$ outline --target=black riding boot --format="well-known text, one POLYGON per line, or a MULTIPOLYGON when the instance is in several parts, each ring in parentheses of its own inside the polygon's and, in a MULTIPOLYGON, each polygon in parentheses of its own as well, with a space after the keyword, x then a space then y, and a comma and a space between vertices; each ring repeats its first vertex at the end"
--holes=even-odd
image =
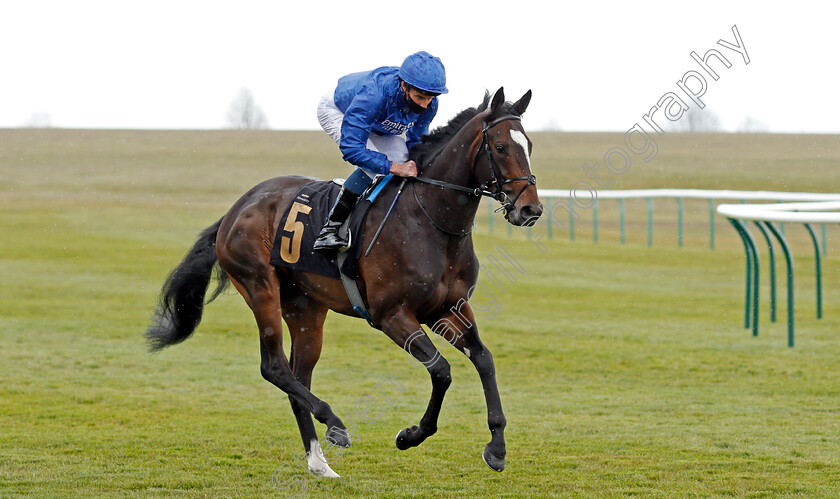
POLYGON ((314 244, 313 249, 323 251, 336 249, 341 250, 349 246, 349 238, 345 239, 339 236, 339 229, 347 219, 353 208, 359 196, 343 187, 342 187, 337 199, 331 210, 327 221, 318 236, 314 244))

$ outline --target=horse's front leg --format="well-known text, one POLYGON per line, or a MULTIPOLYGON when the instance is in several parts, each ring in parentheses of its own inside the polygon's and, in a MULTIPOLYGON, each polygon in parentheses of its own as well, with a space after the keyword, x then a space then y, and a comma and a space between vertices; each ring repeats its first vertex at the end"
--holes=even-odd
POLYGON ((419 367, 425 367, 431 376, 432 388, 432 394, 426 411, 418 424, 401 430, 396 437, 396 445, 401 451, 418 445, 437 431, 437 424, 444 396, 451 383, 450 365, 440 354, 426 334, 413 314, 406 310, 401 308, 383 319, 380 324, 380 329, 384 332, 406 352, 419 367))
POLYGON ((467 356, 473 363, 480 377, 486 401, 488 416, 488 424, 491 434, 491 440, 486 446, 482 457, 486 464, 493 470, 499 472, 504 470, 506 452, 504 434, 506 419, 503 412, 496 380, 496 371, 492 355, 480 339, 472 310, 467 302, 463 301, 450 308, 448 314, 440 318, 437 323, 438 327, 433 328, 436 332, 441 333, 443 337, 467 356))

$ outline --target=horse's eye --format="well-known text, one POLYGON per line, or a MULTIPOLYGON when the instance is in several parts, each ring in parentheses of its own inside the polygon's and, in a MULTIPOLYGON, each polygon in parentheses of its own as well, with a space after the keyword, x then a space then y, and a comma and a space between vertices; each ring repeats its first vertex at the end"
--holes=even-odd
POLYGON ((495 147, 496 151, 499 153, 504 153, 505 149, 503 145, 499 144, 498 143, 495 147))

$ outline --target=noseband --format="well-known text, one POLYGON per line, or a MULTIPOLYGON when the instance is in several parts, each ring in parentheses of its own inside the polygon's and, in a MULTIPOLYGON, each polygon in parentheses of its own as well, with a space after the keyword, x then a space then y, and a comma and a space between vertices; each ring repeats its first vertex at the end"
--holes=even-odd
MULTIPOLYGON (((513 120, 521 120, 521 116, 513 115, 505 115, 489 123, 485 123, 482 130, 482 142, 479 149, 484 149, 488 162, 491 175, 490 179, 474 189, 438 180, 419 177, 414 177, 415 180, 445 188, 461 191, 477 197, 484 196, 491 197, 503 205, 494 211, 498 212, 504 210, 506 215, 515 208, 515 203, 528 187, 536 184, 536 177, 532 175, 513 178, 508 179, 502 176, 501 171, 492 154, 487 132, 496 125, 504 121, 513 120), (503 186, 518 181, 527 181, 524 187, 511 200, 502 190, 503 186)), ((473 169, 476 170, 480 156, 479 152, 475 158, 473 169)))

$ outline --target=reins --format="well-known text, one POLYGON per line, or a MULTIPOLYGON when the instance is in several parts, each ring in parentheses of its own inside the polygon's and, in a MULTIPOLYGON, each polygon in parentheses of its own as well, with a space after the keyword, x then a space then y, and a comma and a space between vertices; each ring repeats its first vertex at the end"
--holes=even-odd
POLYGON ((422 183, 433 185, 444 188, 464 192, 472 196, 477 197, 483 196, 494 197, 494 193, 484 190, 480 187, 474 188, 473 189, 466 187, 434 179, 419 177, 411 177, 412 179, 422 183))
MULTIPOLYGON (((463 232, 456 232, 450 231, 440 226, 427 211, 422 203, 419 198, 416 191, 416 183, 412 183, 412 188, 415 199, 424 214, 433 225, 436 228, 442 232, 448 235, 459 237, 464 237, 468 235, 472 232, 472 226, 469 231, 463 232)), ((454 187, 460 187, 453 184, 448 184, 454 187)))

